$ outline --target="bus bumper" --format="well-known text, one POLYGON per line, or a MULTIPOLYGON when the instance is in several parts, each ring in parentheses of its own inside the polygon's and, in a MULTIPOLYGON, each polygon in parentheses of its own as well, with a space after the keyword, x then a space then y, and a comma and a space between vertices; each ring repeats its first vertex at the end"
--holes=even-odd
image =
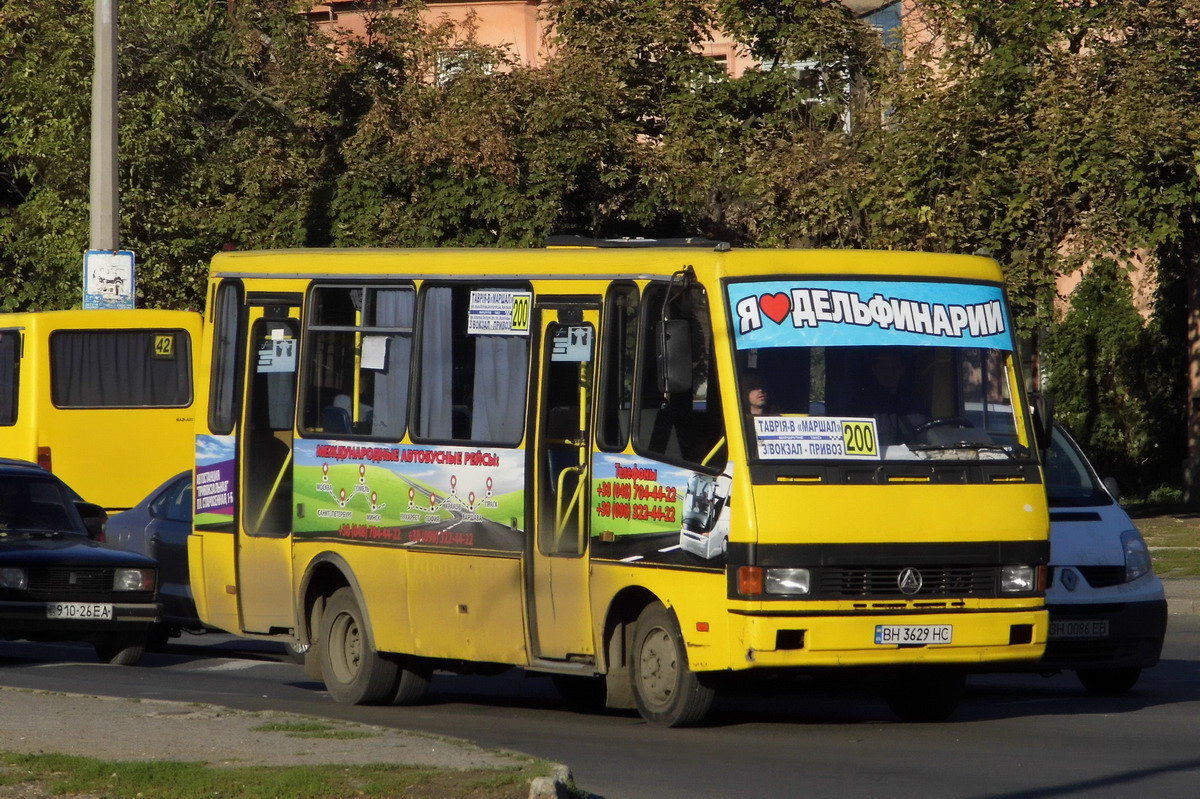
POLYGON ((745 612, 733 615, 730 626, 734 634, 730 666, 735 670, 768 667, 878 666, 921 663, 968 664, 1038 660, 1044 652, 1048 627, 1048 613, 1041 610, 969 612, 910 615, 753 615, 745 612), (877 644, 877 627, 898 625, 951 626, 950 642, 946 644, 877 644))

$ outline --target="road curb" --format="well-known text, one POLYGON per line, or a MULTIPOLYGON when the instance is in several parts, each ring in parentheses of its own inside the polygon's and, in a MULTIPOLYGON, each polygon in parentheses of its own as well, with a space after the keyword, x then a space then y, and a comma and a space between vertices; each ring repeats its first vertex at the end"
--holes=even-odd
POLYGON ((536 777, 531 783, 528 799, 571 799, 580 795, 575 788, 572 774, 567 766, 562 764, 553 765, 552 776, 536 777))
POLYGON ((1200 615, 1200 579, 1194 578, 1167 578, 1162 580, 1168 604, 1168 612, 1172 615, 1200 615))

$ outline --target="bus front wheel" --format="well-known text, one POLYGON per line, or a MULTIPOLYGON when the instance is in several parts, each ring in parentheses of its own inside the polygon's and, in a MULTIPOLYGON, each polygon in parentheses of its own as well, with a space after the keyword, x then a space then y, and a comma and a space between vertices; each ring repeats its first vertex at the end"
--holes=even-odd
POLYGON ((365 622, 365 617, 349 587, 339 588, 329 599, 322 616, 321 645, 318 649, 320 655, 323 676, 328 692, 335 701, 344 704, 374 704, 392 700, 400 675, 399 665, 393 660, 380 655, 370 643, 365 622))
POLYGON ((690 726, 698 723, 707 715, 714 701, 715 691, 688 667, 685 642, 674 614, 661 604, 656 602, 647 606, 638 617, 634 630, 630 669, 635 702, 642 717, 653 724, 670 727, 690 726))

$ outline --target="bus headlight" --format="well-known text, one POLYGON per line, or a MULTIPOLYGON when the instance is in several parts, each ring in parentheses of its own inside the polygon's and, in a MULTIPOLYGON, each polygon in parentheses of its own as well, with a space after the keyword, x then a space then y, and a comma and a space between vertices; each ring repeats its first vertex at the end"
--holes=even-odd
POLYGON ((1125 530, 1121 535, 1121 540, 1124 552, 1126 571, 1125 582, 1130 582, 1139 578, 1152 571, 1151 558, 1145 541, 1136 529, 1125 530))
POLYGON ((28 582, 27 572, 22 568, 2 568, 0 571, 0 588, 19 590, 23 590, 27 588, 28 582))
POLYGON ((1002 593, 1032 593, 1036 588, 1036 570, 1030 566, 1003 566, 1000 573, 1000 589, 1002 593))
POLYGON ((786 595, 806 595, 810 593, 811 579, 810 570, 805 568, 767 568, 765 574, 765 590, 767 594, 786 595))
POLYGON ((114 591, 153 591, 155 586, 155 573, 153 569, 120 568, 115 570, 114 579, 114 591))

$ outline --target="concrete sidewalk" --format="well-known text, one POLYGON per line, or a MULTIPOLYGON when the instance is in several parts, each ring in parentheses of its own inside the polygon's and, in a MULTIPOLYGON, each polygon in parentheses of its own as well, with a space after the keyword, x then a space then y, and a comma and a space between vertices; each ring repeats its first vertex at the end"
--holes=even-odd
POLYGON ((1162 579, 1168 603, 1169 613, 1173 615, 1192 614, 1200 614, 1200 578, 1166 578, 1162 579))

